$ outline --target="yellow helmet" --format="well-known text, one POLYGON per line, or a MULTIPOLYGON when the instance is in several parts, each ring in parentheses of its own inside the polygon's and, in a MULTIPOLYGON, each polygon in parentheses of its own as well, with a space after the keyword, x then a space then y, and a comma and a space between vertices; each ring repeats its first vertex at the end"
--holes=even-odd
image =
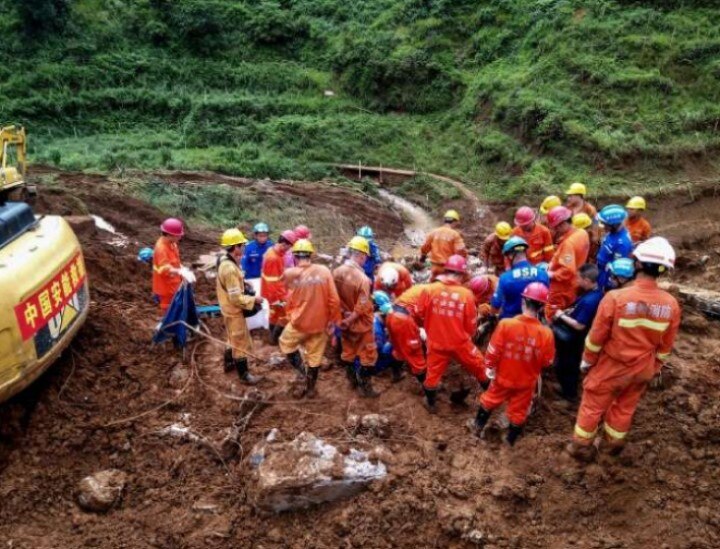
POLYGON ((508 240, 512 233, 512 228, 510 224, 504 221, 496 224, 495 229, 495 234, 499 239, 504 240, 508 240))
POLYGON ((245 236, 238 228, 232 228, 225 231, 220 239, 220 243, 222 247, 228 247, 241 244, 244 244, 248 242, 245 236))
POLYGON ((458 212, 455 210, 450 210, 446 211, 443 217, 446 220, 460 221, 460 216, 458 212))
POLYGON ((313 254, 315 251, 313 245, 310 240, 306 239, 299 239, 293 244, 292 249, 292 253, 303 254, 313 254))
POLYGON ((360 252, 369 255, 370 253, 370 247, 367 239, 359 236, 354 236, 347 245, 348 249, 360 252))
POLYGON ((584 196, 588 193, 586 187, 584 184, 577 182, 573 182, 565 192, 566 195, 580 195, 584 196))
POLYGON ((592 225, 592 220, 588 214, 582 212, 577 214, 572 217, 572 224, 575 228, 580 229, 586 229, 592 225))
POLYGON ((558 196, 552 195, 546 197, 543 201, 539 209, 542 215, 547 215, 548 212, 555 207, 562 205, 561 199, 558 196))
POLYGON ((645 210, 646 208, 646 202, 644 198, 639 196, 632 197, 627 203, 625 207, 630 209, 645 210))

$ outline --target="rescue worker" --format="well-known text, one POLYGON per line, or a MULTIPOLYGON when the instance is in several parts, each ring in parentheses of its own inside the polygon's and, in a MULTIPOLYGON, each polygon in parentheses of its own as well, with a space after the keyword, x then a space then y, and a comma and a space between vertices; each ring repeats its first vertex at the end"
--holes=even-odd
POLYGON ((336 324, 341 320, 339 298, 330 270, 322 265, 313 264, 311 259, 315 249, 308 239, 297 239, 292 248, 292 252, 297 262, 297 266, 286 270, 283 277, 289 293, 286 307, 288 322, 279 339, 279 348, 293 367, 305 381, 305 388, 300 396, 315 397, 319 370, 328 340, 336 324), (305 365, 301 353, 301 349, 305 357, 305 365))
POLYGON ((596 451, 593 445, 600 422, 604 420, 604 435, 602 443, 614 455, 622 450, 637 406, 653 377, 659 375, 664 362, 670 356, 680 323, 681 310, 675 298, 657 286, 657 278, 675 265, 675 251, 665 238, 655 237, 639 244, 633 252, 637 273, 634 283, 624 288, 608 292, 603 299, 586 341, 581 371, 587 372, 583 385, 583 393, 575 427, 573 441, 566 449, 577 459, 592 459, 596 451))
POLYGON ((500 275, 496 289, 491 301, 493 310, 500 313, 498 318, 502 319, 513 317, 521 313, 522 305, 522 294, 528 284, 535 282, 541 282, 548 286, 549 282, 547 271, 531 264, 527 258, 528 243, 520 237, 514 236, 505 243, 503 250, 503 254, 508 260, 510 264, 510 269, 500 275))
POLYGON ((357 236, 364 238, 368 241, 370 252, 366 261, 363 267, 363 270, 370 280, 372 285, 375 279, 375 268, 382 263, 382 259, 379 247, 374 240, 374 234, 372 228, 368 226, 362 226, 357 232, 357 236))
POLYGON ((391 365, 393 383, 402 380, 402 365, 407 364, 413 376, 424 379, 426 368, 426 361, 418 326, 409 310, 399 305, 393 303, 389 295, 383 291, 374 291, 373 300, 383 318, 385 327, 392 349, 392 354, 394 361, 391 365))
POLYGON ((491 380, 489 389, 479 396, 479 407, 474 424, 476 434, 481 434, 493 411, 504 403, 507 403, 506 413, 510 423, 506 440, 509 445, 513 446, 523 430, 542 371, 553 363, 555 348, 552 331, 541 323, 542 312, 548 296, 548 287, 539 281, 528 285, 522 293, 522 314, 500 321, 490 341, 485 357, 486 376, 491 380))
POLYGON ((160 226, 161 234, 154 247, 152 259, 153 265, 152 290, 155 301, 159 304, 160 311, 163 315, 169 307, 174 295, 184 280, 189 283, 195 283, 195 278, 192 272, 180 263, 179 241, 184 236, 184 227, 181 220, 174 218, 167 218, 160 226))
POLYGON ((392 262, 384 262, 380 267, 374 283, 374 290, 381 290, 387 292, 393 299, 398 297, 413 285, 413 280, 410 271, 404 266, 398 263, 392 262))
MULTIPOLYGON (((395 301, 395 304, 405 310, 411 318, 401 318, 400 315, 395 316, 391 330, 400 334, 405 334, 403 337, 409 341, 414 340, 416 335, 423 342, 426 340, 425 331, 419 327, 418 321, 422 322, 419 315, 419 309, 424 293, 430 285, 428 284, 419 284, 413 286, 400 295, 395 301), (404 325, 395 329, 398 323, 402 323, 404 325), (411 319, 414 324, 409 324, 411 319)), ((402 344, 398 344, 400 348, 399 353, 401 353, 406 357, 405 362, 407 362, 413 374, 422 385, 426 376, 426 368, 422 369, 421 363, 417 360, 411 359, 410 355, 415 356, 416 350, 413 343, 410 350, 404 350, 402 344)), ((427 364, 425 358, 423 363, 427 364)))
POLYGON ((216 290, 219 304, 226 328, 230 349, 230 358, 226 352, 226 360, 231 359, 242 382, 254 386, 260 379, 249 373, 248 366, 248 354, 252 347, 252 342, 243 311, 251 311, 262 304, 263 298, 259 296, 250 296, 245 293, 245 283, 243 273, 239 265, 247 240, 239 228, 225 230, 221 238, 221 245, 226 253, 218 259, 218 271, 216 283, 216 290))
POLYGON ((633 247, 630 235, 624 224, 627 217, 627 213, 623 207, 618 205, 608 205, 602 209, 598 215, 598 219, 605 228, 606 234, 602 241, 597 257, 597 262, 600 272, 599 285, 603 288, 607 288, 609 274, 607 269, 610 263, 616 259, 630 257, 633 247))
POLYGON ((489 271, 494 270, 494 274, 499 275, 506 270, 505 258, 502 251, 504 245, 512 235, 512 227, 506 222, 498 222, 495 227, 495 231, 486 238, 481 245, 479 257, 483 264, 489 271))
POLYGON ((546 308, 546 317, 551 320, 557 311, 568 308, 576 299, 577 281, 577 274, 580 267, 586 263, 590 246, 588 233, 572 226, 571 221, 573 215, 571 210, 563 206, 558 206, 548 213, 548 225, 552 232, 556 247, 555 252, 548 268, 548 275, 550 279, 548 302, 546 308))
POLYGON ((254 239, 247 244, 242 260, 241 265, 246 279, 253 279, 260 278, 262 269, 262 264, 264 255, 273 245, 273 241, 269 239, 269 228, 267 224, 262 222, 255 225, 253 229, 254 239))
MULTIPOLYGON (((298 225, 292 230, 295 235, 297 240, 301 239, 312 240, 312 235, 308 227, 304 225, 298 225)), ((288 269, 297 265, 292 251, 289 253, 285 253, 284 258, 285 268, 288 269)))
MULTIPOLYGON (((487 380, 484 371, 481 352, 473 343, 472 338, 475 334, 477 317, 474 299, 471 291, 463 286, 467 268, 467 261, 463 256, 453 255, 446 261, 444 274, 437 281, 429 285, 422 293, 417 308, 418 317, 423 321, 427 336, 427 373, 424 383, 425 394, 429 411, 435 413, 438 387, 450 361, 454 360, 483 385, 487 380)), ((462 391, 460 401, 468 392, 462 391)), ((454 395, 450 398, 456 402, 454 395)))
POLYGON ((287 294, 287 289, 282 277, 286 268, 285 263, 285 256, 289 254, 293 245, 298 239, 293 230, 284 230, 277 241, 265 254, 262 260, 261 281, 261 295, 269 302, 269 341, 271 345, 277 345, 281 333, 287 322, 286 308, 287 294))
POLYGON ((345 368, 348 379, 353 387, 357 387, 362 397, 375 397, 380 396, 373 389, 371 382, 374 366, 378 359, 373 330, 374 313, 369 279, 363 271, 363 266, 370 253, 370 245, 364 237, 354 236, 348 244, 349 258, 339 267, 333 271, 333 276, 341 304, 342 319, 338 325, 341 332, 341 343, 342 347, 341 362, 345 368), (354 364, 355 358, 359 359, 361 367, 356 375, 354 364))
POLYGON ((566 191, 566 198, 567 196, 566 206, 571 210, 573 215, 584 213, 591 219, 592 225, 587 229, 590 239, 590 246, 588 256, 592 262, 596 256, 600 245, 601 236, 600 227, 596 220, 597 212, 596 208, 586 200, 587 190, 584 184, 575 182, 571 184, 566 191))
POLYGON ((535 212, 529 207, 525 206, 518 209, 515 215, 514 220, 515 227, 511 233, 522 238, 528 243, 527 257, 528 261, 534 265, 543 262, 548 262, 552 259, 554 248, 551 231, 543 225, 537 223, 535 212))
POLYGON ((444 225, 432 231, 427 235, 426 239, 421 248, 420 263, 424 264, 429 256, 431 266, 432 280, 442 273, 446 262, 450 256, 454 255, 467 256, 467 250, 462 236, 456 227, 460 220, 458 212, 454 210, 448 210, 444 215, 444 225))
POLYGON ((547 215, 551 209, 562 204, 560 197, 554 195, 550 195, 545 198, 541 204, 539 210, 540 215, 538 221, 541 225, 547 226, 547 215))
POLYGON ((466 285, 473 293, 477 310, 478 323, 482 322, 492 314, 492 309, 491 300, 496 290, 498 283, 498 278, 492 275, 477 275, 471 279, 466 285))
POLYGON ((628 216, 626 224, 634 244, 647 240, 652 235, 652 228, 650 224, 643 214, 646 209, 646 202, 644 198, 639 196, 635 196, 630 199, 626 205, 628 216))
POLYGON ((561 390, 561 397, 571 403, 575 403, 577 399, 580 374, 579 369, 586 337, 605 291, 597 283, 599 272, 597 265, 593 264, 585 264, 578 270, 578 287, 580 295, 570 308, 563 310, 558 310, 553 320, 552 328, 554 333, 556 346, 556 357, 553 365, 561 390))
POLYGON ((613 261, 608 267, 609 279, 605 289, 608 290, 618 289, 623 287, 633 281, 635 275, 634 260, 627 258, 620 258, 613 261))

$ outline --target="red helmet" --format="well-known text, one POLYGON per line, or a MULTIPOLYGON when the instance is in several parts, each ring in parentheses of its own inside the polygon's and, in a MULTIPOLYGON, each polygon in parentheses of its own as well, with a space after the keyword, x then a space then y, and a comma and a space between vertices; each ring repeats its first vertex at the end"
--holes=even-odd
POLYGON ((547 217, 547 221, 550 228, 554 228, 563 222, 568 221, 572 218, 572 211, 566 207, 562 206, 557 206, 549 211, 547 217))
POLYGON ((490 287, 490 281, 488 277, 483 275, 479 275, 472 278, 469 283, 469 287, 473 293, 480 296, 486 293, 490 287))
POLYGON ((182 237, 184 234, 184 227, 182 221, 176 218, 169 218, 162 222, 160 227, 161 231, 170 235, 177 237, 182 237))
POLYGON ((444 271, 450 271, 460 273, 466 273, 467 267, 467 262, 465 258, 459 255, 452 255, 444 265, 444 271))
POLYGON ((303 225, 299 225, 293 230, 298 239, 305 239, 312 240, 312 235, 310 230, 307 226, 303 225))
POLYGON ((535 211, 534 213, 533 209, 527 206, 523 206, 517 210, 514 220, 515 225, 520 227, 528 225, 534 222, 536 218, 535 211))
POLYGON ((522 297, 535 301, 543 303, 547 303, 548 296, 549 290, 547 286, 543 283, 539 282, 535 282, 528 284, 522 293, 522 297))
POLYGON ((286 230, 281 233, 281 237, 292 245, 298 240, 298 236, 296 231, 292 230, 286 230))

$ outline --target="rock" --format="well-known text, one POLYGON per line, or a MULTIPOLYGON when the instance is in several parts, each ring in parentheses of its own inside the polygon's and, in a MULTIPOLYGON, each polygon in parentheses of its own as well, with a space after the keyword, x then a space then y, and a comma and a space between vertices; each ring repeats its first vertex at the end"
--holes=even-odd
POLYGON ((390 421, 388 417, 380 414, 373 413, 362 416, 354 415, 348 416, 346 422, 346 428, 350 430, 353 434, 362 433, 384 438, 390 436, 390 421))
POLYGON ((85 511, 100 512, 105 512, 115 505, 121 497, 126 484, 126 474, 120 470, 112 469, 100 471, 81 480, 79 486, 78 503, 85 511))
POLYGON ((709 322, 706 317, 695 314, 689 314, 683 316, 681 324, 682 328, 689 333, 698 334, 706 334, 709 329, 709 322))
POLYGON ((485 545, 486 539, 483 533, 480 530, 474 529, 464 534, 463 539, 476 546, 481 547, 485 545))
POLYGON ((187 381, 191 374, 190 370, 184 365, 182 363, 178 363, 171 371, 169 377, 168 384, 173 388, 180 389, 186 385, 187 381))
POLYGON ((256 507, 277 512, 302 508, 355 495, 367 487, 372 481, 384 478, 387 474, 387 469, 383 461, 371 462, 368 454, 351 448, 346 456, 342 454, 336 448, 310 433, 303 432, 290 442, 263 441, 251 451, 251 463, 254 467, 253 481, 249 489, 249 494, 256 507))

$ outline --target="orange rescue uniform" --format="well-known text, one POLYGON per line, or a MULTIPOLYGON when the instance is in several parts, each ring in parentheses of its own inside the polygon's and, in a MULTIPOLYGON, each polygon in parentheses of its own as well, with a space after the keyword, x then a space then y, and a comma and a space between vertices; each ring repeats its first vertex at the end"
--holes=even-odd
POLYGON ((545 311, 546 317, 551 320, 556 311, 569 307, 576 300, 577 286, 577 273, 580 267, 587 262, 589 250, 589 237, 587 232, 573 227, 557 241, 557 248, 550 263, 548 271, 551 275, 548 300, 545 311))
POLYGON ((573 215, 584 213, 588 215, 593 222, 591 226, 586 229, 586 231, 589 237, 589 243, 588 260, 594 263, 601 243, 601 228, 596 218, 597 216, 597 211, 595 207, 584 200, 583 203, 580 207, 575 209, 571 208, 573 215))
POLYGON ((523 227, 515 227, 512 234, 523 238, 528 244, 527 257, 529 262, 535 265, 541 262, 550 262, 553 255, 554 248, 551 231, 548 228, 536 222, 534 226, 528 233, 523 227))
POLYGON ((675 298, 663 290, 659 289, 656 280, 641 278, 627 287, 609 292, 602 300, 587 338, 583 360, 592 365, 583 383, 583 393, 574 432, 574 440, 581 445, 592 445, 600 422, 604 418, 605 439, 613 445, 622 445, 630 427, 635 410, 651 379, 659 372, 663 362, 669 357, 678 331, 681 317, 681 310, 675 298))
MULTIPOLYGON (((398 282, 394 288, 388 293, 393 298, 397 298, 404 292, 410 288, 413 284, 413 280, 410 271, 404 266, 398 263, 392 262, 385 262, 379 268, 378 273, 382 271, 383 268, 390 267, 394 268, 399 274, 398 282)), ((384 290, 382 283, 381 283, 379 275, 376 275, 374 283, 374 290, 384 290)))
POLYGON ((458 231, 447 225, 444 225, 428 233, 425 241, 420 250, 423 256, 428 256, 432 264, 431 271, 434 278, 443 272, 445 263, 453 255, 467 256, 467 250, 462 235, 458 231))
POLYGON ((480 381, 486 381, 482 354, 472 341, 476 328, 476 309, 473 295, 470 290, 448 278, 441 277, 439 281, 430 284, 421 294, 417 308, 418 314, 423 320, 427 335, 428 356, 427 361, 427 376, 424 383, 425 388, 432 390, 437 388, 451 360, 457 361, 463 368, 480 381))
POLYGON ((180 256, 178 243, 173 241, 162 235, 157 241, 154 249, 153 264, 152 291, 159 301, 160 310, 164 313, 168 308, 174 295, 182 283, 181 275, 172 273, 170 269, 177 269, 181 268, 180 256))
POLYGON ((498 277, 491 275, 486 275, 489 281, 489 287, 483 294, 479 295, 473 293, 477 310, 477 316, 479 323, 492 314, 492 308, 490 301, 496 290, 498 282, 498 277))
POLYGON ((549 367, 553 363, 555 352, 554 337, 552 331, 537 319, 522 314, 499 322, 488 346, 485 357, 485 367, 496 370, 496 377, 491 383, 490 388, 479 397, 479 403, 486 410, 490 412, 507 401, 507 416, 511 423, 519 427, 525 423, 542 369, 549 367))
POLYGON ((385 324, 393 349, 393 356, 396 360, 403 361, 407 363, 413 375, 418 375, 426 370, 426 361, 424 353, 418 325, 409 310, 396 305, 393 310, 386 317, 385 324))
POLYGON ((346 318, 354 313, 358 314, 355 321, 342 332, 341 340, 342 346, 341 360, 345 362, 354 362, 355 358, 359 358, 361 366, 368 368, 374 367, 378 357, 377 349, 374 336, 374 315, 370 289, 370 280, 365 274, 362 268, 352 261, 348 261, 334 270, 333 275, 340 301, 342 317, 346 318))
POLYGON ((286 302, 287 298, 287 289, 283 278, 283 274, 285 270, 285 254, 278 250, 277 243, 267 251, 262 259, 261 282, 261 295, 268 301, 270 308, 269 324, 274 325, 285 326, 287 323, 286 302))
POLYGON ((650 223, 642 215, 635 218, 627 218, 626 225, 630 234, 633 243, 635 244, 647 240, 652 235, 652 229, 650 223))
POLYGON ((500 274, 506 270, 504 257, 502 251, 505 242, 499 238, 494 233, 487 236, 481 245, 479 257, 488 269, 494 267, 496 271, 496 274, 500 274))

